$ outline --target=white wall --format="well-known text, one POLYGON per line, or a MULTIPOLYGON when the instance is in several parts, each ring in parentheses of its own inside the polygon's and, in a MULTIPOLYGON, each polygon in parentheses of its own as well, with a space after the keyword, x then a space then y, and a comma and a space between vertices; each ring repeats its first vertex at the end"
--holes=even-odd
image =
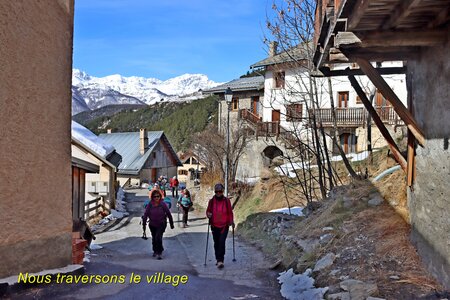
MULTIPOLYGON (((263 121, 268 122, 272 121, 272 109, 279 109, 281 112, 281 126, 289 126, 285 116, 286 110, 285 105, 291 103, 308 101, 308 107, 310 107, 308 91, 310 87, 308 79, 300 68, 284 69, 285 73, 285 89, 280 89, 274 88, 274 82, 273 73, 281 70, 272 70, 268 68, 265 78, 265 92, 263 100, 263 121)), ((363 103, 357 104, 356 101, 357 94, 356 94, 346 76, 332 77, 332 83, 334 106, 337 107, 338 96, 338 92, 349 91, 349 107, 364 107, 363 103)), ((404 73, 394 75, 383 75, 383 77, 403 103, 407 106, 407 94, 405 77, 404 73)), ((319 103, 319 108, 331 108, 328 84, 328 80, 324 78, 316 78, 319 103)), ((374 88, 366 76, 355 76, 362 87, 368 93, 374 88)), ((402 62, 385 62, 381 67, 397 67, 402 66, 402 62)), ((340 65, 337 69, 344 69, 350 65, 340 65)), ((303 116, 306 116, 306 105, 303 106, 303 116)))

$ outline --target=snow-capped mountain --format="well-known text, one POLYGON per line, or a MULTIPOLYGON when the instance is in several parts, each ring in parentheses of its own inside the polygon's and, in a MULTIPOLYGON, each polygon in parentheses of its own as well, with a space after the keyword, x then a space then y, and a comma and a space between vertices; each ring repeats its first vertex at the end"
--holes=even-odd
POLYGON ((162 101, 183 101, 194 98, 199 98, 198 91, 214 87, 220 84, 209 80, 206 75, 198 74, 186 74, 163 81, 155 78, 131 77, 124 77, 117 74, 104 77, 95 77, 77 69, 73 69, 72 81, 73 89, 73 101, 72 99, 73 114, 89 109, 95 109, 106 105, 117 104, 137 104, 144 103, 150 105, 162 101), (84 98, 85 106, 80 100, 84 98))

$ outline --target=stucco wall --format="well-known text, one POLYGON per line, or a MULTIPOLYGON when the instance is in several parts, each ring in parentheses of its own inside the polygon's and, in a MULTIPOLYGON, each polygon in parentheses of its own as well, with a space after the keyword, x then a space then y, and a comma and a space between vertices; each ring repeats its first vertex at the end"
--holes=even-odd
POLYGON ((73 24, 73 0, 43 1, 17 1, 0 1, 0 150, 1 154, 0 183, 0 226, 2 234, 0 241, 0 278, 20 272, 33 272, 51 268, 66 266, 71 263, 72 200, 71 183, 71 80, 73 24))
POLYGON ((446 45, 427 49, 420 53, 420 59, 408 63, 408 86, 411 90, 413 113, 420 127, 424 132, 426 139, 425 147, 418 146, 416 150, 416 178, 413 187, 408 193, 408 199, 413 230, 412 237, 420 253, 430 270, 450 289, 450 210, 448 193, 450 178, 450 151, 449 147, 450 131, 450 100, 449 95, 450 61, 447 56, 450 50, 448 41, 446 45))

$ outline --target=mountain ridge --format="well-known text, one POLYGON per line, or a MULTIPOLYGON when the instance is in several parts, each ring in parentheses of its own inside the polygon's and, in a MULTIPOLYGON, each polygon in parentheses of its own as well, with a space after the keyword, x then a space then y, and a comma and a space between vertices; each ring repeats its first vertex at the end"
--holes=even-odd
POLYGON ((117 74, 110 75, 103 77, 98 77, 92 76, 81 70, 77 69, 73 69, 72 78, 72 115, 88 110, 94 110, 108 105, 129 104, 144 104, 151 105, 160 102, 181 102, 203 98, 202 90, 214 87, 220 84, 210 80, 203 74, 184 74, 164 81, 154 78, 148 78, 135 76, 127 77, 117 74))

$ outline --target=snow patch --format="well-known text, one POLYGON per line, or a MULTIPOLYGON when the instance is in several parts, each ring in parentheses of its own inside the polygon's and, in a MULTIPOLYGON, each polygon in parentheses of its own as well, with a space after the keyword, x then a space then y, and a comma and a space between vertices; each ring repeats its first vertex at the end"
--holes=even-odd
MULTIPOLYGON (((354 153, 349 153, 345 156, 353 162, 361 161, 367 159, 370 153, 369 151, 362 151, 364 152, 354 153)), ((335 156, 332 156, 330 160, 335 162, 340 161, 342 161, 342 157, 339 155, 335 156)))
MULTIPOLYGON (((294 215, 300 216, 304 216, 303 211, 304 208, 303 207, 295 206, 296 207, 291 207, 290 210, 291 214, 294 215)), ((285 207, 287 208, 283 208, 271 210, 268 212, 280 213, 289 214, 289 208, 285 207)))
POLYGON ((103 140, 93 133, 88 129, 76 122, 72 120, 71 130, 73 138, 82 144, 89 149, 96 153, 101 157, 105 158, 114 151, 116 151, 114 147, 108 144, 103 140))
POLYGON ((103 248, 102 246, 95 244, 91 242, 91 245, 88 247, 92 250, 98 250, 103 248))
POLYGON ((317 165, 312 165, 311 166, 309 162, 296 162, 292 163, 287 163, 279 166, 275 168, 275 171, 279 173, 281 175, 285 175, 290 177, 291 178, 295 178, 296 176, 295 170, 307 169, 317 168, 317 165))
POLYGON ((291 300, 316 300, 323 299, 324 294, 328 291, 328 287, 322 288, 315 288, 314 285, 315 280, 311 276, 312 270, 308 269, 302 274, 295 274, 292 268, 287 271, 280 273, 279 274, 278 280, 281 285, 280 291, 282 296, 286 299, 291 300))

